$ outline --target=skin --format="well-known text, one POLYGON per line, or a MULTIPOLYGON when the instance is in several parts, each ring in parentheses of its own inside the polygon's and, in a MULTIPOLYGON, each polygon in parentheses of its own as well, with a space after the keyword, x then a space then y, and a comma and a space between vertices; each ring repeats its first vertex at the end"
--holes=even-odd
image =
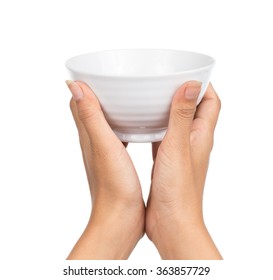
POLYGON ((185 99, 185 93, 186 89, 189 84, 184 84, 177 92, 173 100, 168 129, 162 143, 153 143, 153 152, 154 164, 153 168, 151 189, 146 214, 146 233, 156 246, 160 254, 163 259, 222 259, 208 232, 204 223, 202 211, 202 198, 209 161, 209 157, 213 146, 213 135, 220 109, 220 101, 211 85, 210 84, 205 95, 197 110, 195 105, 197 98, 185 99))
POLYGON ((85 95, 79 100, 72 99, 70 103, 71 110, 78 130, 83 159, 90 188, 92 203, 92 210, 87 227, 69 255, 67 259, 127 259, 135 246, 144 233, 144 221, 145 209, 139 180, 132 162, 124 146, 112 131, 105 119, 99 103, 96 97, 93 93, 85 84, 79 82, 70 84, 70 89, 74 90, 78 87, 85 95))
POLYGON ((153 143, 152 148, 154 161, 150 194, 146 209, 143 201, 140 183, 133 164, 126 150, 127 143, 122 143, 112 131, 105 119, 97 98, 90 88, 85 83, 68 81, 68 85, 73 97, 70 103, 71 110, 78 130, 84 163, 89 184, 92 202, 92 209, 87 227, 69 255, 67 259, 127 259, 137 243, 145 232, 150 239, 154 243, 163 259, 218 259, 222 258, 207 230, 203 219, 202 208, 202 199, 209 158, 213 143, 213 136, 220 108, 220 100, 210 84, 206 93, 197 110, 195 106, 201 84, 197 82, 188 82, 180 87, 175 94, 172 103, 167 133, 161 143, 153 143))

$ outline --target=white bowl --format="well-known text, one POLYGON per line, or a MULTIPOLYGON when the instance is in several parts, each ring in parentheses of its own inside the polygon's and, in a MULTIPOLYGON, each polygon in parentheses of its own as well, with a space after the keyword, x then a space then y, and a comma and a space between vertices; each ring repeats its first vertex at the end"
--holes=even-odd
POLYGON ((210 75, 215 61, 212 57, 202 54, 192 52, 175 50, 139 49, 129 49, 125 50, 113 50, 90 53, 77 56, 70 59, 65 63, 73 80, 81 81, 90 86, 98 98, 100 102, 106 118, 109 124, 121 141, 126 142, 154 142, 162 140, 165 134, 167 128, 170 108, 172 98, 176 90, 186 81, 195 80, 202 82, 202 87, 197 104, 201 101, 209 82, 210 75))

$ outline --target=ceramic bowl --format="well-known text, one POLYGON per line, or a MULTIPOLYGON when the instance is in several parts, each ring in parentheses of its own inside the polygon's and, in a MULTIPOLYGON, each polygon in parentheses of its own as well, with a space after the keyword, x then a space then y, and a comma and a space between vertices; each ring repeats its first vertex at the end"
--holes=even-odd
POLYGON ((210 74, 215 62, 213 58, 203 54, 185 51, 177 50, 139 49, 127 49, 123 50, 114 50, 95 52, 81 55, 71 58, 65 62, 70 74, 71 79, 81 81, 85 83, 92 88, 99 100, 107 120, 109 124, 121 141, 126 142, 154 142, 162 140, 167 129, 170 107, 173 95, 180 86, 187 81, 193 80, 202 81, 202 87, 197 104, 201 101, 209 82, 210 74))

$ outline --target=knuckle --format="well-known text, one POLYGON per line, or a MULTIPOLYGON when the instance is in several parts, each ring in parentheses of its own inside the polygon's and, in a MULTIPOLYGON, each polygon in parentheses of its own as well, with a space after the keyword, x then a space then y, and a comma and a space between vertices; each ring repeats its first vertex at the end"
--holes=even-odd
POLYGON ((213 148, 214 142, 214 134, 212 130, 208 127, 207 128, 201 129, 197 129, 193 131, 192 132, 190 138, 191 147, 194 148, 200 148, 204 151, 208 151, 211 152, 213 148))
POLYGON ((217 96, 216 102, 217 104, 218 111, 220 111, 222 106, 222 103, 219 97, 217 96))
POLYGON ((74 98, 71 98, 69 104, 70 109, 73 113, 76 109, 76 105, 74 100, 72 99, 74 98))
POLYGON ((94 119, 97 119, 101 113, 100 111, 96 110, 91 110, 93 109, 86 107, 88 108, 82 108, 79 110, 78 111, 78 116, 80 120, 81 120, 83 124, 84 123, 88 122, 94 119))
POLYGON ((176 108, 175 113, 176 116, 183 119, 192 119, 194 115, 195 111, 195 108, 192 108, 188 107, 190 108, 184 107, 186 108, 176 108))

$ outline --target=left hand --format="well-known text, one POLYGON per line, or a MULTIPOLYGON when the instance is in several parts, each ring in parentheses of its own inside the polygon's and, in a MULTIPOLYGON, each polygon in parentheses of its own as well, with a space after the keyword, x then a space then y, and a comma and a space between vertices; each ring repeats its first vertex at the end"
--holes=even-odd
POLYGON ((127 143, 122 143, 117 137, 109 126, 105 119, 98 100, 93 92, 86 84, 79 82, 68 81, 67 84, 73 96, 70 103, 72 113, 78 130, 83 159, 89 184, 92 202, 92 210, 89 222, 84 232, 68 257, 68 259, 127 259, 133 249, 144 233, 144 219, 145 211, 141 188, 139 180, 133 164, 129 155, 126 150, 127 143))

